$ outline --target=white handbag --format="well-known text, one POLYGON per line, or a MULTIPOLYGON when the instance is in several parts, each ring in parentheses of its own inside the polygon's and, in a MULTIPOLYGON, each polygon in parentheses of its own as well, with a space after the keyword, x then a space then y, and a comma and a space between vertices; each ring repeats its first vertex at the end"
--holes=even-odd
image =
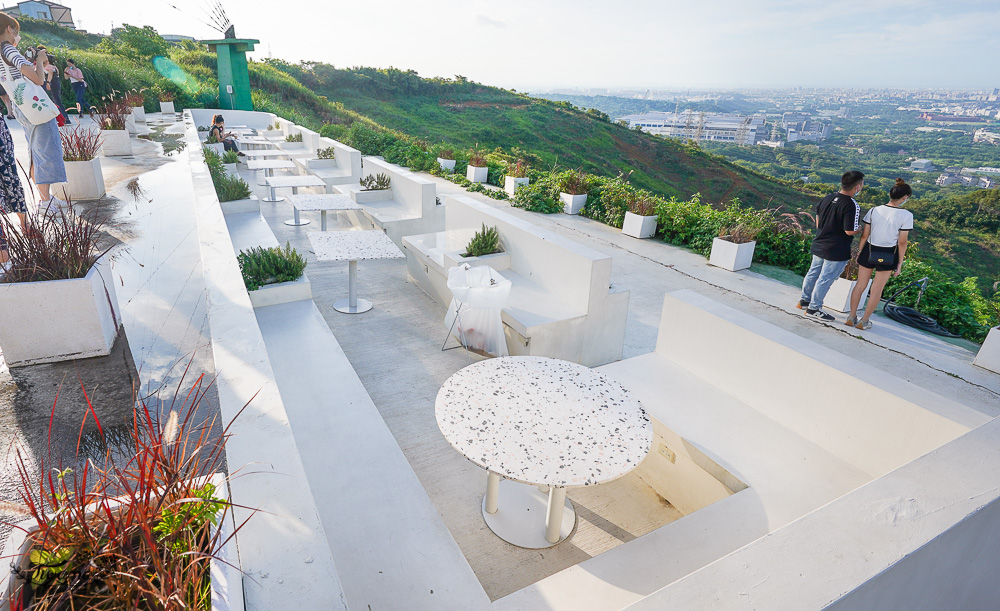
POLYGON ((2 68, 0 72, 0 82, 10 99, 33 125, 38 125, 46 123, 54 119, 59 115, 59 111, 51 101, 43 87, 32 82, 22 76, 18 79, 14 78, 11 66, 7 64, 6 60, 0 57, 0 64, 2 68))

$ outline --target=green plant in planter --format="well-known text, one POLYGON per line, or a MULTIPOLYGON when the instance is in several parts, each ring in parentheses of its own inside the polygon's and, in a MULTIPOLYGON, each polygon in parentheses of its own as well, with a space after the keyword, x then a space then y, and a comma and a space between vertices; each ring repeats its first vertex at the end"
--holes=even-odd
POLYGON ((235 164, 239 162, 239 153, 236 151, 229 150, 231 151, 225 151, 222 156, 222 160, 224 164, 235 164))
POLYGON ((207 126, 198 126, 197 129, 198 132, 206 132, 210 131, 210 128, 207 126))
POLYGON ((478 167, 487 167, 488 162, 485 154, 478 149, 473 149, 470 154, 468 165, 478 167))
POLYGON ((237 176, 233 176, 223 172, 223 175, 216 177, 212 176, 219 202, 226 202, 246 199, 250 198, 251 192, 249 185, 241 178, 237 176))
POLYGON ((506 176, 516 178, 524 178, 528 176, 528 165, 522 161, 518 160, 517 162, 509 164, 506 169, 506 176))
POLYGON ((446 160, 454 160, 455 156, 453 150, 449 148, 439 149, 437 156, 438 158, 446 160))
POLYGON ((560 192, 575 195, 587 194, 591 184, 591 177, 580 170, 568 170, 559 175, 558 183, 560 192))
POLYGON ((325 160, 331 160, 335 159, 335 147, 329 147, 324 149, 317 149, 317 158, 325 160))
POLYGON ((291 134, 286 136, 285 141, 290 143, 293 142, 302 142, 303 138, 301 133, 296 134, 291 134))
POLYGON ((487 227, 483 222, 482 229, 473 236, 462 256, 467 258, 483 256, 502 252, 499 233, 496 227, 487 227))
POLYGON ((305 259, 286 242, 285 248, 275 247, 265 249, 260 247, 254 247, 247 251, 241 251, 237 258, 247 290, 256 290, 265 285, 293 281, 301 277, 306 265, 305 259))
POLYGON ((369 175, 364 177, 359 181, 364 190, 368 191, 373 190, 385 190, 390 188, 391 184, 390 177, 382 172, 376 175, 369 175))
POLYGON ((220 142, 215 133, 214 132, 209 134, 210 135, 206 137, 205 143, 208 144, 217 144, 220 142))

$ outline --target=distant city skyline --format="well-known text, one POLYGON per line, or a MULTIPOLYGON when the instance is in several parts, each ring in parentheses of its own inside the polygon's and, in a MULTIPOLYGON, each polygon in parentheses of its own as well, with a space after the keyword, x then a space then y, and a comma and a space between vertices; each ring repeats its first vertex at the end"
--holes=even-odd
MULTIPOLYGON (((1000 41, 989 25, 1000 21, 1000 3, 990 0, 844 0, 819 4, 805 0, 762 0, 751 5, 735 0, 709 0, 697 3, 628 0, 611 5, 587 0, 544 2, 511 0, 499 7, 484 0, 423 2, 383 0, 375 13, 368 3, 321 5, 303 0, 288 0, 279 4, 258 0, 222 1, 240 37, 259 38, 257 60, 270 55, 292 62, 303 60, 323 61, 339 67, 368 66, 413 69, 425 77, 462 75, 485 84, 534 91, 560 88, 711 89, 814 87, 991 89, 1000 83, 987 58, 1000 56, 1000 41)), ((182 34, 204 39, 220 35, 205 24, 211 0, 156 0, 147 3, 111 4, 94 0, 67 1, 78 23, 87 30, 107 33, 114 24, 152 25, 162 34, 182 34)))

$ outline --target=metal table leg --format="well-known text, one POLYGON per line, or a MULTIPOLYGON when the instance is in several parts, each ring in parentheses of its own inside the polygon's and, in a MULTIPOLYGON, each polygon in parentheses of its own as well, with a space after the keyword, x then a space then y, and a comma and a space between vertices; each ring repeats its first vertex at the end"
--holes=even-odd
POLYGON ((371 302, 357 297, 356 287, 357 265, 357 261, 353 260, 349 262, 349 298, 340 300, 334 303, 334 309, 343 313, 354 314, 366 312, 373 307, 371 302))
POLYGON ((293 206, 294 215, 293 219, 284 220, 284 224, 291 226, 301 226, 309 224, 311 222, 308 220, 300 220, 300 212, 297 208, 293 206))
POLYGON ((269 203, 275 203, 283 201, 286 198, 277 196, 275 187, 269 185, 269 197, 262 200, 269 203))
POLYGON ((492 471, 488 471, 487 485, 487 489, 484 508, 487 513, 494 514, 498 511, 498 503, 500 476, 492 471))
POLYGON ((566 488, 553 486, 549 489, 549 495, 546 519, 545 532, 545 537, 548 542, 554 544, 559 542, 562 537, 560 533, 565 502, 566 500, 566 488))
POLYGON ((327 212, 328 211, 325 210, 321 211, 321 230, 323 231, 327 231, 327 212))

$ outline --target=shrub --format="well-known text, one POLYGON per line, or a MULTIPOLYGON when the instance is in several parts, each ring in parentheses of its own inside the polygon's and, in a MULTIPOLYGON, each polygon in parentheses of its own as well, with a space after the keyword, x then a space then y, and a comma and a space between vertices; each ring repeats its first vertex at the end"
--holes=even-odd
POLYGON ((548 214, 560 212, 563 210, 562 204, 552 196, 552 186, 551 181, 539 180, 534 183, 520 187, 516 190, 512 200, 512 206, 526 210, 548 214))
POLYGON ((478 149, 473 149, 470 154, 468 165, 478 167, 486 167, 488 164, 486 157, 484 153, 478 149))
POLYGON ((301 132, 296 134, 290 134, 285 137, 285 141, 290 143, 293 142, 302 142, 303 138, 301 132))
POLYGON ((103 117, 101 128, 107 130, 125 130, 127 121, 131 115, 132 109, 125 97, 116 95, 113 93, 104 99, 103 104, 99 112, 103 117))
POLYGON ((727 226, 720 228, 718 237, 727 241, 737 244, 742 244, 754 241, 762 229, 746 222, 737 222, 735 225, 727 226))
POLYGON ((484 222, 480 231, 475 233, 466 248, 466 252, 461 255, 464 257, 477 257, 502 252, 499 233, 496 227, 487 227, 484 222))
POLYGON ((920 296, 920 286, 912 286, 895 298, 894 302, 904 306, 915 307, 921 312, 933 318, 943 327, 968 339, 979 342, 983 341, 992 324, 997 323, 991 304, 982 294, 977 285, 977 278, 969 277, 959 282, 952 281, 943 273, 927 263, 907 257, 899 276, 890 277, 882 295, 887 299, 907 285, 926 277, 928 281, 927 290, 920 296))
POLYGON ((214 132, 212 133, 211 133, 206 137, 205 144, 217 144, 220 142, 215 132, 214 132))
POLYGON ((558 181, 560 192, 575 195, 587 194, 591 184, 591 177, 580 170, 573 170, 571 169, 559 174, 558 181))
POLYGON ((60 130, 60 135, 63 151, 64 161, 91 161, 97 156, 101 145, 100 132, 84 128, 78 125, 74 128, 68 128, 60 130))
POLYGON ((385 190, 390 188, 391 184, 389 176, 383 173, 380 173, 376 175, 369 175, 364 177, 359 181, 364 190, 368 191, 373 190, 385 190))
POLYGON ((217 195, 220 202, 226 202, 247 199, 251 196, 251 191, 249 185, 241 178, 237 176, 233 176, 223 171, 221 175, 217 177, 213 176, 213 180, 217 195))
POLYGON ((248 291, 256 290, 265 285, 277 283, 293 281, 301 277, 306 265, 305 259, 286 242, 285 248, 275 247, 265 249, 261 247, 255 247, 247 251, 241 251, 237 258, 246 287, 248 291))
POLYGON ((446 160, 454 160, 455 158, 454 151, 449 148, 443 148, 439 149, 436 155, 439 158, 446 160))
POLYGON ((237 151, 230 150, 224 152, 222 156, 222 162, 225 164, 235 164, 239 162, 239 152, 237 151))
POLYGON ((519 160, 517 162, 507 165, 505 172, 506 176, 518 178, 523 178, 528 176, 529 167, 524 162, 519 160))
POLYGON ((335 147, 329 147, 327 148, 317 150, 317 159, 334 160, 335 158, 335 147))

